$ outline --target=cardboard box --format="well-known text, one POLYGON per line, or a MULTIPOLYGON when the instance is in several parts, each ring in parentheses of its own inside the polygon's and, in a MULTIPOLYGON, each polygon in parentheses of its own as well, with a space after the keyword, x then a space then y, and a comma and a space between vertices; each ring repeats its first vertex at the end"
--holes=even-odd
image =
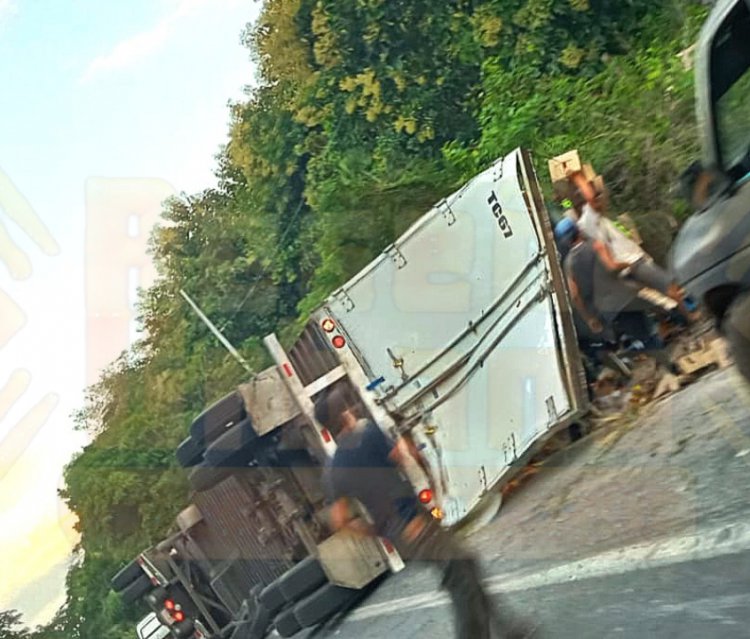
POLYGON ((582 170, 582 164, 577 150, 573 150, 555 157, 548 161, 548 165, 552 182, 564 181, 568 175, 582 170))

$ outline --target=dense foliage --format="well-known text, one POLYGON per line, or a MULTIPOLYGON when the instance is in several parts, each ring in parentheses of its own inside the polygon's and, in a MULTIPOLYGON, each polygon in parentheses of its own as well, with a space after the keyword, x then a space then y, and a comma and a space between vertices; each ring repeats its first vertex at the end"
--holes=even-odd
POLYGON ((692 78, 678 53, 690 45, 706 9, 688 0, 266 0, 260 21, 247 27, 243 38, 258 66, 258 85, 246 101, 233 105, 229 142, 219 157, 218 187, 168 202, 152 248, 161 275, 157 284, 142 295, 140 310, 145 337, 111 366, 91 390, 77 420, 93 441, 67 468, 65 497, 80 519, 81 543, 67 582, 67 602, 50 626, 33 634, 38 638, 131 637, 138 610, 124 608, 108 587, 108 578, 141 548, 163 536, 188 496, 183 475, 172 454, 193 415, 248 375, 223 350, 178 295, 181 288, 189 292, 257 370, 268 364, 260 340, 273 330, 289 341, 305 316, 330 290, 357 271, 440 197, 493 158, 523 144, 536 153, 541 178, 546 172, 545 158, 578 147, 612 183, 615 207, 641 215, 644 222, 675 211, 668 187, 697 150, 692 111, 692 78))

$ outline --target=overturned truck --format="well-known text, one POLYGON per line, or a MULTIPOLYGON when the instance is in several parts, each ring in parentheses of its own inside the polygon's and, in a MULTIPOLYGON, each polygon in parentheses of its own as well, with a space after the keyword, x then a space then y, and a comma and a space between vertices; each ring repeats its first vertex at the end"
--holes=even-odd
POLYGON ((416 463, 406 471, 421 503, 446 526, 456 525, 470 513, 496 499, 499 487, 553 434, 579 420, 587 409, 587 398, 568 299, 547 216, 529 154, 519 150, 503 158, 433 208, 313 313, 302 335, 286 352, 273 334, 264 339, 275 365, 255 376, 199 415, 177 451, 178 462, 190 471, 191 503, 177 518, 172 535, 141 554, 112 578, 112 586, 127 602, 142 598, 175 638, 223 637, 260 639, 274 630, 284 638, 325 622, 357 603, 374 583, 404 566, 388 539, 362 538, 330 531, 322 483, 323 468, 337 447, 333 436, 313 418, 314 398, 334 385, 344 386, 362 410, 391 435, 410 436, 432 471, 433 486, 416 463))

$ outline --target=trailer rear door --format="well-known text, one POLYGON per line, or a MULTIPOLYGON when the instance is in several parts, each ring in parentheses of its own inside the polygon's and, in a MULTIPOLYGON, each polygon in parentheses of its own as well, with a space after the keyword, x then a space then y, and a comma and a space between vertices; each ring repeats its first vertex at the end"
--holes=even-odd
POLYGON ((391 410, 407 418, 422 416, 415 433, 430 433, 426 454, 443 482, 441 499, 449 524, 461 518, 502 477, 512 463, 533 446, 546 432, 579 414, 585 402, 568 301, 543 204, 528 155, 517 150, 495 164, 431 210, 370 265, 329 298, 323 311, 331 315, 348 338, 346 348, 351 348, 382 401, 391 410))

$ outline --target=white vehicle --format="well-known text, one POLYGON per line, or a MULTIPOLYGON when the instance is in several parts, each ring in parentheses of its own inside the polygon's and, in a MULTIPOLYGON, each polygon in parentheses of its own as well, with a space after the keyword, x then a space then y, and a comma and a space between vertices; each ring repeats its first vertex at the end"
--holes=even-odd
POLYGON ((128 602, 142 597, 177 639, 212 637, 263 639, 272 629, 284 638, 322 622, 358 601, 363 589, 390 570, 397 571, 404 565, 388 540, 360 539, 330 531, 321 483, 322 468, 337 446, 332 436, 312 417, 315 397, 332 385, 346 385, 354 401, 391 435, 408 434, 417 442, 437 481, 434 493, 416 464, 409 474, 420 501, 447 526, 456 524, 491 495, 554 433, 576 422, 587 410, 587 397, 566 290, 547 215, 528 153, 514 150, 429 211, 379 257, 328 298, 287 353, 273 334, 264 341, 276 363, 197 416, 176 454, 181 465, 191 468, 192 504, 177 517, 175 534, 142 554, 112 578, 112 587, 128 602))
POLYGON ((163 639, 171 635, 168 628, 161 624, 155 613, 152 612, 143 618, 136 626, 136 634, 138 639, 163 639))
POLYGON ((693 164, 682 176, 684 188, 696 212, 685 221, 674 241, 671 256, 671 267, 676 279, 697 299, 701 300, 730 344, 739 371, 750 383, 750 122, 748 104, 750 97, 750 0, 722 0, 716 3, 702 30, 696 49, 695 81, 698 128, 703 149, 702 160, 693 164))

